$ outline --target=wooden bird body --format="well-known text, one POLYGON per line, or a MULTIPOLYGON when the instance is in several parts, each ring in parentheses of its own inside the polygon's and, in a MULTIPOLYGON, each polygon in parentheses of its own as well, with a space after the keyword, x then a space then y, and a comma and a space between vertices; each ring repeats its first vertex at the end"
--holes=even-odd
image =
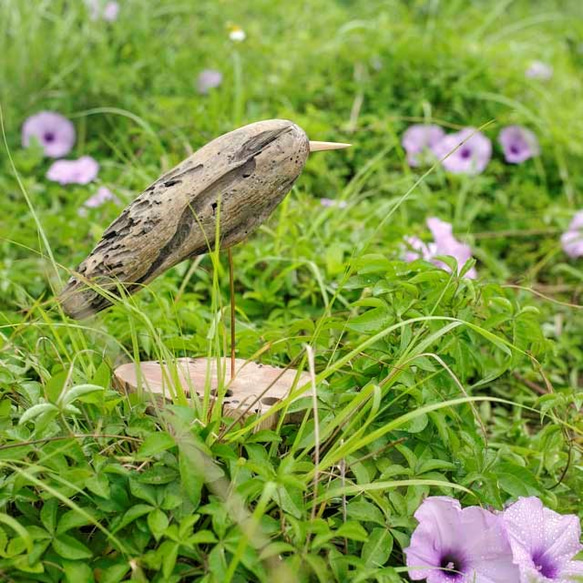
MULTIPOLYGON (((287 120, 267 120, 248 125, 223 135, 207 144, 157 180, 135 199, 106 230, 91 254, 82 262, 62 293, 60 299, 65 312, 73 318, 84 318, 112 305, 111 294, 117 295, 121 285, 127 293, 134 293, 168 269, 187 258, 205 253, 215 248, 217 228, 216 221, 219 216, 219 246, 226 249, 244 239, 266 220, 292 187, 305 165, 310 149, 310 143, 306 134, 300 127, 287 120)), ((332 145, 312 149, 333 149, 332 145)))

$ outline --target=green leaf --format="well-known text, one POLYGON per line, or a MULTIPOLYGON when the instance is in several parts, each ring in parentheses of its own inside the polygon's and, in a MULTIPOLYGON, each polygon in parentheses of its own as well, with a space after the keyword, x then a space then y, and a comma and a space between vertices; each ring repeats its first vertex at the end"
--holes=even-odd
POLYGON ((27 530, 15 519, 8 515, 0 512, 0 522, 3 523, 15 531, 21 538, 24 543, 26 548, 28 552, 32 552, 33 546, 33 542, 31 537, 27 530))
POLYGON ((197 532, 188 538, 188 542, 191 544, 208 544, 217 542, 217 539, 213 532, 206 530, 202 530, 197 532))
POLYGON ((304 502, 302 493, 298 488, 288 487, 281 485, 277 489, 277 493, 274 497, 279 503, 282 509, 296 518, 300 519, 303 515, 304 502))
POLYGON ((50 403, 56 403, 63 389, 69 375, 68 371, 60 371, 52 376, 47 382, 44 388, 44 394, 46 394, 47 398, 50 403))
POLYGON ((141 504, 137 504, 128 510, 123 516, 120 522, 115 527, 112 532, 115 533, 124 528, 132 522, 148 513, 154 509, 154 507, 149 505, 141 504))
MULTIPOLYGON (((99 581, 99 583, 120 583, 124 578, 126 574, 130 569, 130 565, 126 561, 111 565, 101 570, 99 581)), ((79 581, 78 583, 83 583, 79 581)))
POLYGON ((362 314, 351 319, 347 324, 348 328, 357 332, 364 333, 369 333, 376 332, 388 326, 393 318, 387 307, 382 308, 375 308, 368 310, 362 314))
POLYGON ((64 534, 56 537, 52 542, 52 548, 57 554, 66 559, 77 560, 87 559, 92 557, 92 552, 82 543, 77 539, 69 535, 64 534))
POLYGON ((418 433, 424 430, 428 423, 429 419, 427 414, 422 414, 412 419, 407 423, 403 425, 402 430, 412 434, 418 433))
POLYGON ((373 522, 384 526, 386 522, 381 511, 377 506, 366 500, 362 499, 363 500, 355 500, 350 502, 347 506, 347 513, 350 518, 360 522, 373 522))
POLYGON ((40 518, 42 523, 46 529, 49 533, 54 533, 56 525, 56 521, 58 506, 58 501, 53 498, 48 500, 44 503, 42 508, 40 512, 40 518))
POLYGON ((210 572, 216 581, 222 581, 225 579, 227 571, 227 563, 223 546, 221 544, 217 544, 211 551, 208 556, 208 564, 210 572))
POLYGON ((173 571, 176 563, 178 552, 179 544, 171 541, 165 541, 161 546, 159 550, 162 555, 162 568, 163 574, 166 579, 169 578, 173 571))
POLYGON ((48 412, 53 412, 56 414, 60 411, 54 404, 50 403, 42 403, 33 406, 26 411, 21 417, 18 424, 22 425, 34 419, 39 416, 48 412))
POLYGON ((386 563, 392 551, 393 543, 393 539, 388 529, 384 528, 374 528, 362 548, 361 557, 365 562, 367 566, 374 567, 381 567, 386 563))
POLYGON ((60 519, 56 531, 57 534, 62 534, 73 528, 77 528, 91 524, 93 525, 99 513, 92 507, 84 507, 82 510, 90 516, 86 516, 74 510, 67 511, 60 519), (90 520, 92 516, 94 520, 90 520))
POLYGON ((104 498, 108 498, 110 495, 110 487, 108 478, 106 474, 99 473, 87 479, 85 483, 86 488, 98 496, 104 498))
POLYGON ((177 481, 179 477, 179 473, 176 469, 162 465, 154 465, 154 466, 137 475, 134 480, 146 484, 161 485, 177 481))
POLYGON ((199 506, 201 498, 204 480, 195 466, 186 454, 183 448, 181 448, 179 459, 179 468, 181 480, 184 490, 188 498, 193 505, 195 510, 199 506))
POLYGON ((140 447, 136 455, 137 459, 143 459, 151 457, 164 451, 176 445, 174 438, 169 433, 161 431, 156 433, 150 434, 144 441, 140 447))
POLYGON ((44 567, 42 563, 38 562, 31 565, 30 562, 30 557, 26 556, 19 556, 12 560, 12 566, 21 571, 26 573, 30 573, 39 574, 44 573, 44 567))
POLYGON ((93 569, 85 562, 77 561, 74 562, 70 561, 63 561, 63 566, 67 582, 70 583, 94 583, 93 569))
POLYGON ((135 497, 145 501, 153 506, 158 506, 157 489, 151 485, 145 484, 139 482, 132 477, 129 481, 130 491, 135 497))
POLYGON ((3 528, 0 527, 0 556, 4 556, 4 552, 6 548, 8 542, 8 538, 6 532, 3 528))
POLYGON ((282 437, 274 431, 270 430, 261 430, 256 433, 248 437, 245 442, 246 444, 251 443, 278 443, 282 441, 282 437))
POLYGON ((111 376, 111 370, 105 361, 101 362, 96 371, 95 374, 91 380, 91 384, 100 386, 104 388, 108 388, 110 384, 111 376))
POLYGON ((103 386, 88 384, 83 384, 74 387, 61 394, 58 400, 58 403, 65 407, 71 404, 76 400, 80 400, 83 401, 83 397, 98 392, 104 391, 103 386))
POLYGON ((338 529, 335 534, 336 536, 350 539, 363 542, 367 540, 368 536, 366 531, 359 523, 352 521, 348 521, 343 524, 338 529))
POLYGON ((148 526, 157 542, 161 537, 168 526, 169 521, 165 513, 159 509, 155 509, 149 513, 147 518, 148 526))
POLYGON ((497 465, 495 469, 498 479, 500 487, 506 492, 515 497, 526 496, 537 496, 542 493, 539 487, 536 477, 527 468, 508 462, 504 462, 497 465))
POLYGON ((6 557, 14 557, 20 555, 24 553, 26 549, 26 543, 22 537, 19 536, 14 538, 9 541, 8 546, 6 550, 6 557))
POLYGON ((45 540, 35 541, 32 552, 27 555, 29 565, 34 565, 38 563, 51 543, 52 537, 50 537, 49 540, 45 540))

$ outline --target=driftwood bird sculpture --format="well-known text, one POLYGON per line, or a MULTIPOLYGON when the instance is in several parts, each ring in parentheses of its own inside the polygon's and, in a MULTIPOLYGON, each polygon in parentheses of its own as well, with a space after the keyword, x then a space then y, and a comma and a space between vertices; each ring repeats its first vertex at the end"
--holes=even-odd
MULTIPOLYGON (((310 141, 304 131, 292 122, 284 120, 267 120, 248 125, 216 138, 157 180, 135 199, 106 230, 94 250, 81 264, 60 297, 64 311, 73 318, 85 318, 110 306, 123 288, 125 293, 135 293, 158 276, 181 261, 219 247, 228 249, 248 236, 267 219, 291 188, 303 169, 310 152, 343 148, 349 144, 310 141)), ((176 360, 177 374, 169 374, 169 363, 152 362, 130 363, 119 366, 114 373, 117 386, 127 392, 143 389, 163 400, 176 392, 175 382, 179 382, 185 395, 193 391, 202 397, 209 380, 212 394, 222 393, 223 412, 243 417, 250 413, 265 413, 288 393, 298 379, 297 372, 235 359, 233 279, 231 274, 231 360, 230 379, 226 372, 226 358, 219 367, 217 360, 181 358, 176 360)), ((278 418, 272 415, 262 422, 262 427, 272 427, 278 418)), ((303 372, 299 377, 303 383, 308 380, 303 372)))
POLYGON ((217 228, 216 221, 219 216, 220 248, 229 248, 244 239, 265 221, 289 191, 300 174, 311 151, 344 148, 349 144, 310 142, 305 132, 295 124, 286 120, 267 120, 248 125, 223 135, 210 142, 158 179, 133 201, 106 230, 98 244, 78 268, 61 295, 61 303, 66 313, 76 319, 85 318, 110 306, 122 286, 126 293, 134 293, 177 263, 215 248, 217 228))

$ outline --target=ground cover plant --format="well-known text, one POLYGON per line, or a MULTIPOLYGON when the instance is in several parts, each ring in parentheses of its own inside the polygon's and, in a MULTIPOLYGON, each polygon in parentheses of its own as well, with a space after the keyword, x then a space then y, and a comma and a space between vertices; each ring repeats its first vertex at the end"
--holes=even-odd
POLYGON ((0 187, 0 580, 57 582, 184 581, 477 581, 576 581, 581 517, 583 484, 581 257, 583 129, 583 24, 578 1, 540 0, 454 2, 317 0, 252 2, 6 0, 0 4, 0 97, 3 145, 0 187), (119 363, 229 354, 229 283, 226 257, 217 251, 178 265, 140 292, 95 317, 79 322, 67 319, 54 298, 111 221, 152 181, 210 139, 246 123, 269 118, 292 119, 314 139, 351 142, 354 147, 337 156, 312 155, 297 185, 263 227, 235 250, 237 357, 308 371, 313 382, 297 386, 279 408, 301 420, 258 431, 262 418, 236 423, 208 400, 192 400, 178 390, 167 406, 115 390, 111 372, 119 363), (487 575, 457 538, 447 549, 436 532, 467 517, 492 525, 495 540, 507 537, 504 574, 487 575), (561 551, 545 548, 532 524, 524 525, 525 513, 556 535, 561 551), (428 543, 441 552, 431 559, 422 553, 428 543))

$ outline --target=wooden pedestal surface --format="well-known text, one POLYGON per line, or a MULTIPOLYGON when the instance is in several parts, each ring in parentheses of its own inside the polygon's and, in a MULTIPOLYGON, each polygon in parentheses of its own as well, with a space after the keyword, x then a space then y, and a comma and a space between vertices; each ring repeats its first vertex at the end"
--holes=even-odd
MULTIPOLYGON (((170 400, 172 394, 176 393, 172 386, 177 383, 172 376, 177 374, 179 383, 187 396, 194 390, 202 400, 206 387, 209 382, 211 395, 215 394, 220 383, 227 390, 223 403, 223 412, 230 417, 248 416, 255 413, 264 414, 277 403, 288 396, 298 372, 293 369, 284 369, 236 358, 235 377, 232 381, 230 375, 230 359, 180 358, 169 366, 156 361, 142 362, 138 364, 130 363, 119 366, 114 373, 117 389, 127 392, 136 392, 140 388, 156 398, 161 405, 170 400)), ((279 415, 272 415, 261 424, 262 429, 275 427, 279 415)), ((302 372, 295 387, 306 384, 310 379, 308 373, 302 372)))

